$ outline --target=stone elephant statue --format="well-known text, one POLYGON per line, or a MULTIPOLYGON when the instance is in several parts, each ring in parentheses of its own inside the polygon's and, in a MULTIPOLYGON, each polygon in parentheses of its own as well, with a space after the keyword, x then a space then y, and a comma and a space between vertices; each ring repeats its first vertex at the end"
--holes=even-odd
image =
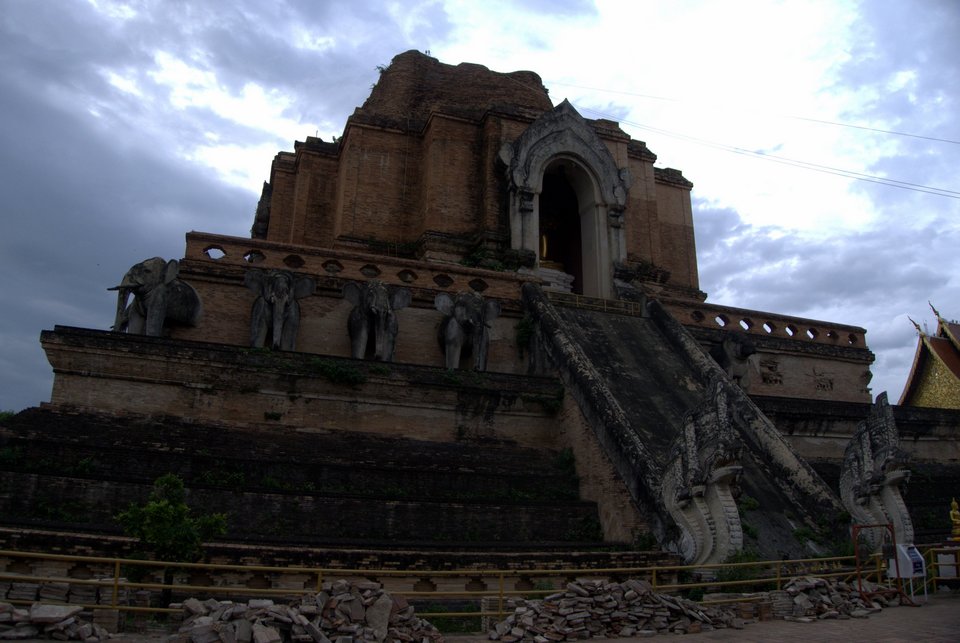
POLYGON ((166 261, 158 256, 137 263, 129 269, 119 285, 108 289, 118 291, 116 314, 112 330, 150 336, 162 336, 164 327, 167 323, 177 323, 194 327, 202 314, 202 306, 199 296, 193 287, 178 278, 179 265, 177 260, 166 261), (134 300, 128 305, 130 294, 134 300))
POLYGON ((746 391, 749 387, 751 371, 753 367, 749 358, 756 353, 756 345, 748 335, 740 331, 731 331, 726 333, 721 343, 712 349, 711 354, 732 380, 746 391))
POLYGON ((409 305, 411 301, 411 294, 408 288, 389 288, 378 280, 371 280, 362 284, 354 282, 347 283, 343 290, 344 297, 354 305, 348 319, 348 329, 351 341, 351 354, 353 358, 362 359, 369 355, 375 360, 389 362, 393 360, 395 342, 398 331, 397 311, 409 305))
POLYGON ((258 295, 251 309, 250 346, 259 348, 266 347, 269 336, 271 349, 294 351, 300 319, 300 307, 297 300, 313 294, 317 285, 313 278, 304 276, 296 276, 290 271, 251 269, 246 273, 244 280, 245 286, 258 295))
POLYGON ((472 355, 474 359, 474 370, 485 371, 487 363, 489 339, 489 324, 500 315, 501 305, 495 300, 484 300, 481 294, 462 292, 454 298, 445 293, 438 294, 435 299, 435 308, 446 316, 439 327, 438 339, 444 352, 446 368, 455 369, 459 367, 462 356, 472 355))

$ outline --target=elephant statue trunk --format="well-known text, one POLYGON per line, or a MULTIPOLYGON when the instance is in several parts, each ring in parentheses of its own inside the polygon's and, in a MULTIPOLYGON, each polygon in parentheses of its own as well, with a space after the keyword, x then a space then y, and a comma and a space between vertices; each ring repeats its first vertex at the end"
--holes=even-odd
POLYGON ((295 332, 295 326, 298 326, 300 314, 299 305, 296 301, 289 301, 289 288, 284 285, 283 291, 273 290, 265 299, 268 308, 272 314, 272 322, 270 328, 283 330, 271 333, 271 348, 279 351, 284 344, 284 334, 295 332), (284 323, 289 316, 290 323, 284 323))
POLYGON ((389 332, 391 312, 389 309, 379 308, 373 308, 370 312, 370 316, 374 321, 374 325, 376 329, 374 336, 374 359, 378 361, 390 361, 385 358, 389 350, 392 358, 392 348, 390 345, 393 338, 389 337, 389 332))
POLYGON ((115 319, 111 329, 115 332, 126 332, 129 321, 129 315, 127 311, 127 305, 129 297, 132 292, 132 288, 121 286, 116 286, 109 289, 118 291, 115 319))
POLYGON ((180 264, 175 260, 166 261, 158 256, 139 263, 130 268, 119 285, 108 289, 118 291, 116 312, 112 331, 153 336, 162 336, 165 323, 178 323, 190 326, 196 325, 202 313, 202 307, 199 296, 192 286, 178 278, 180 264), (131 303, 127 303, 131 294, 135 297, 131 303))
POLYGON ((399 327, 396 312, 409 305, 411 298, 410 290, 403 288, 389 288, 378 280, 372 280, 361 284, 353 282, 345 284, 343 292, 344 298, 353 304, 348 320, 348 329, 351 340, 351 356, 356 359, 363 359, 369 355, 373 360, 389 362, 393 360, 396 338, 399 327))

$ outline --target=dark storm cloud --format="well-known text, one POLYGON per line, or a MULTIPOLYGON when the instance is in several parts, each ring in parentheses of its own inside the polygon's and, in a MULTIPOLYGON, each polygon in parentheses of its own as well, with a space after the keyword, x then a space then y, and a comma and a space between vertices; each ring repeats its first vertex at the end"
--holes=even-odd
MULTIPOLYGON (((116 284, 130 265, 150 256, 182 257, 184 232, 193 229, 244 236, 248 233, 257 196, 224 183, 213 169, 184 159, 213 131, 220 141, 248 146, 265 143, 292 150, 293 140, 278 141, 268 132, 230 120, 206 104, 170 108, 170 87, 156 80, 158 54, 163 52, 215 77, 216 86, 237 97, 248 82, 293 99, 285 116, 293 122, 329 122, 339 128, 376 79, 376 67, 407 48, 426 48, 442 39, 450 27, 443 11, 433 7, 409 25, 403 25, 373 3, 333 2, 132 3, 133 13, 117 16, 111 3, 5 1, 0 16, 0 167, 4 231, 0 238, 3 313, 0 317, 0 409, 17 409, 49 399, 52 374, 37 340, 41 329, 63 324, 106 329, 112 322, 115 298, 106 288, 116 284), (110 84, 111 72, 136 84, 131 92, 110 84)), ((268 176, 272 153, 263 159, 263 177, 268 176)))

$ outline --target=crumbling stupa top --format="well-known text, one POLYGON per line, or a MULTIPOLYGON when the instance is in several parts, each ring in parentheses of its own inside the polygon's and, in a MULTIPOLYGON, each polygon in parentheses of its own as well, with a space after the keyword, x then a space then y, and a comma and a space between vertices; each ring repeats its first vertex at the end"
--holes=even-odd
POLYGON ((539 75, 531 71, 495 72, 482 65, 469 63, 447 65, 414 49, 395 56, 388 67, 383 70, 368 99, 355 112, 351 120, 408 130, 419 130, 434 112, 475 120, 480 119, 486 111, 497 110, 516 115, 529 115, 532 119, 553 107, 539 75))

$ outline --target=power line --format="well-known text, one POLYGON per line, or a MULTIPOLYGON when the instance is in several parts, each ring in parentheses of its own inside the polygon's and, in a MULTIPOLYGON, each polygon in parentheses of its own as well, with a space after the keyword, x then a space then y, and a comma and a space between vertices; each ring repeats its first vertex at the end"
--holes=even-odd
MULTIPOLYGON (((715 142, 625 120, 619 120, 623 123, 639 129, 729 152, 779 163, 791 166, 878 184, 956 199, 960 199, 960 191, 957 191, 887 178, 829 166, 788 158, 715 142)), ((614 120, 615 118, 592 109, 578 107, 579 111, 614 120)))
MULTIPOLYGON (((960 140, 949 139, 861 125, 794 115, 772 113, 748 109, 755 113, 808 122, 855 129, 893 135, 951 144, 960 145, 960 140)), ((691 104, 691 101, 675 98, 665 97, 647 94, 584 86, 554 81, 547 81, 552 85, 566 86, 591 91, 616 94, 667 102, 691 104)))

